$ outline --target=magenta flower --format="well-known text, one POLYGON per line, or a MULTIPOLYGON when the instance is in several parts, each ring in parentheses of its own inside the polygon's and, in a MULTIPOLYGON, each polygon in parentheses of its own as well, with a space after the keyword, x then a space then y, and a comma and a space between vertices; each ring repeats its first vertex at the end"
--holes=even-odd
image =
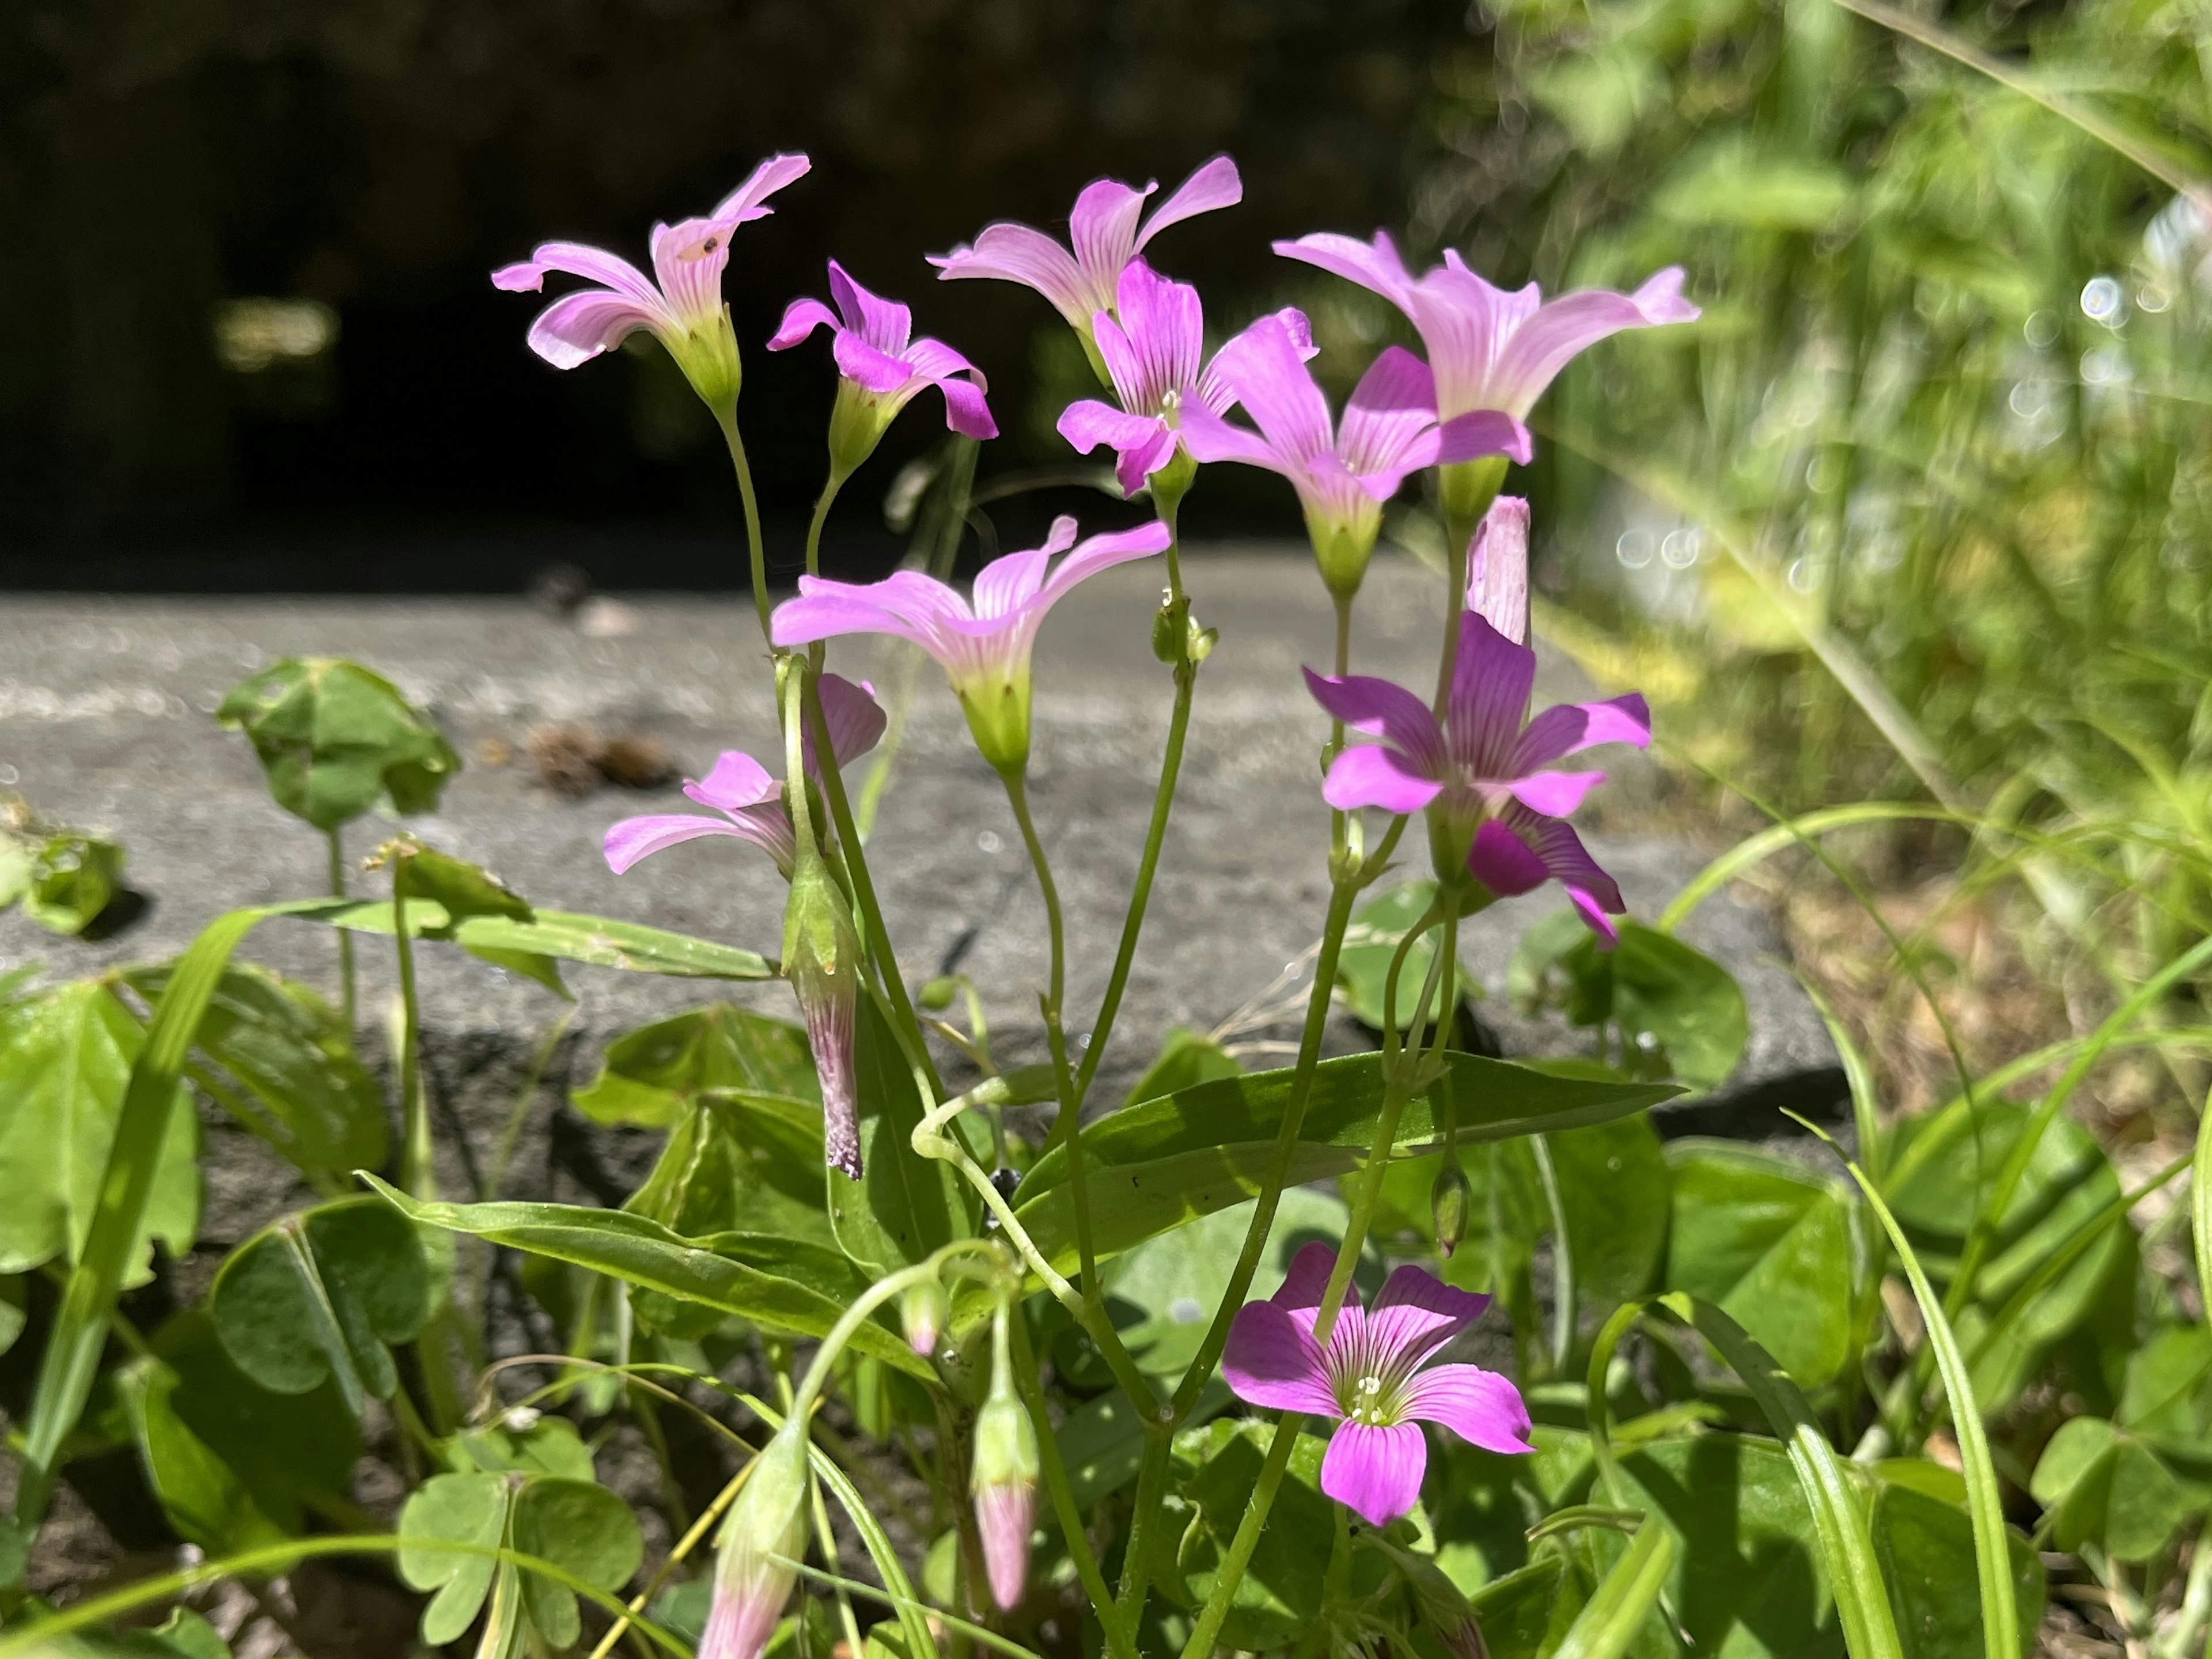
POLYGON ((1242 200, 1241 180, 1232 160, 1221 155, 1203 164, 1141 224, 1142 205, 1158 186, 1152 180, 1140 191, 1115 179, 1097 179, 1079 194, 1071 216, 1073 252, 1042 232, 1025 225, 1000 222, 986 227, 973 244, 931 258, 943 279, 985 278, 1011 281, 1031 288, 1050 301, 1088 344, 1096 313, 1114 309, 1121 273, 1156 234, 1169 226, 1204 212, 1233 205, 1242 200))
POLYGON ((1156 520, 1128 531, 1094 536, 1076 545, 1077 520, 1065 514, 1056 519, 1043 547, 1007 554, 987 565, 975 580, 972 605, 947 585, 917 572, 902 570, 875 584, 854 585, 808 575, 799 578, 799 596, 778 606, 772 621, 771 641, 783 647, 853 634, 887 634, 917 644, 945 668, 982 755, 1003 774, 1019 772, 1029 753, 1032 648, 1046 612, 1079 582, 1107 568, 1163 550, 1170 540, 1166 526, 1156 520), (1047 575, 1050 557, 1064 550, 1067 556, 1047 575))
POLYGON ((1386 347, 1355 387, 1340 422, 1333 422, 1326 399, 1305 365, 1298 341, 1279 316, 1263 317, 1227 344, 1215 357, 1212 370, 1260 426, 1257 434, 1224 421, 1201 403, 1182 406, 1182 440, 1195 461, 1234 460, 1277 471, 1290 481, 1298 495, 1325 581, 1342 599, 1357 592, 1380 528, 1382 507, 1411 471, 1488 454, 1526 461, 1531 453, 1528 432, 1517 417, 1484 410, 1440 426, 1436 418, 1436 390, 1428 368, 1402 347, 1386 347))
POLYGON ((957 351, 933 338, 912 339, 910 308, 883 299, 860 286, 835 259, 829 262, 830 285, 837 312, 811 297, 793 300, 767 349, 778 352, 795 346, 823 325, 831 330, 840 386, 830 431, 833 464, 848 474, 866 458, 902 407, 925 387, 938 386, 945 398, 948 428, 979 441, 997 436, 997 428, 985 400, 985 377, 957 351))
POLYGON ((1438 833, 1434 839, 1497 896, 1516 895, 1556 878, 1593 929, 1609 940, 1617 935, 1607 915, 1625 910, 1618 886, 1593 859, 1565 818, 1606 775, 1602 772, 1548 770, 1559 758, 1601 743, 1649 745, 1649 708, 1639 693, 1588 704, 1556 706, 1528 718, 1536 665, 1534 651, 1504 636, 1476 611, 1463 612, 1453 683, 1442 726, 1417 696, 1390 682, 1373 678, 1305 675, 1311 693, 1334 718, 1381 742, 1347 747, 1333 762, 1323 785, 1324 799, 1340 811, 1374 806, 1396 814, 1429 810, 1438 833))
POLYGON ((1322 1463, 1321 1489, 1378 1528, 1410 1511, 1418 1501, 1427 1457, 1420 1422, 1441 1423, 1475 1446, 1506 1455, 1531 1451, 1529 1413, 1510 1380, 1467 1363, 1431 1364, 1431 1357, 1483 1314, 1493 1298, 1451 1289, 1419 1267, 1403 1267, 1394 1272, 1369 1310, 1351 1296, 1340 1312, 1325 1352, 1316 1338, 1316 1319, 1336 1252, 1318 1241, 1300 1249, 1282 1286, 1269 1301, 1249 1303, 1235 1316, 1221 1368, 1235 1395, 1252 1405, 1340 1420, 1322 1463))
MULTIPOLYGON (((603 851, 610 866, 618 876, 655 852, 701 836, 724 836, 746 840, 769 852, 787 879, 791 876, 795 854, 793 830, 782 783, 750 755, 724 750, 705 780, 686 781, 684 792, 690 799, 722 815, 719 818, 690 814, 647 815, 619 820, 605 831, 603 851)), ((837 763, 840 766, 872 748, 885 728, 886 718, 866 687, 825 672, 818 684, 823 715, 837 763)), ((805 737, 809 769, 819 772, 810 732, 805 737)))
POLYGON ((1371 244, 1329 233, 1273 244, 1277 253, 1316 265, 1383 295, 1403 311, 1421 335, 1434 373, 1439 418, 1443 421, 1479 410, 1498 410, 1523 419, 1565 365, 1587 348, 1623 330, 1695 320, 1700 310, 1680 295, 1684 272, 1677 266, 1661 270, 1631 295, 1597 289, 1576 290, 1545 304, 1535 283, 1512 293, 1497 288, 1466 267, 1457 252, 1447 250, 1443 264, 1416 278, 1410 275, 1388 234, 1378 231, 1371 244))
POLYGON ((571 368, 612 348, 640 328, 652 331, 671 354, 704 401, 717 410, 733 407, 742 377, 738 353, 721 294, 721 277, 728 258, 730 233, 738 226, 770 214, 765 198, 805 174, 811 164, 803 153, 769 157, 707 216, 653 226, 650 244, 655 281, 612 252, 573 242, 544 242, 528 260, 502 267, 491 276, 495 287, 511 292, 540 292, 546 275, 562 272, 602 284, 565 295, 546 307, 533 322, 527 339, 532 348, 557 368, 571 368))
POLYGON ((1501 495, 1496 499, 1478 526, 1468 550, 1467 607, 1482 616, 1498 632, 1516 645, 1526 645, 1529 635, 1528 556, 1530 519, 1528 504, 1524 499, 1501 495))
MULTIPOLYGON (((1080 453, 1087 453, 1103 443, 1117 452, 1117 477, 1125 495, 1135 495, 1151 475, 1168 465, 1176 454, 1182 409, 1195 403, 1218 416, 1226 414, 1238 398, 1218 371, 1218 360, 1202 368, 1204 313, 1195 288, 1161 277, 1140 258, 1129 260, 1117 283, 1117 314, 1101 309, 1092 319, 1096 345, 1121 406, 1117 409, 1097 399, 1080 399, 1064 410, 1056 423, 1060 434, 1080 453)), ((1316 355, 1304 313, 1287 308, 1276 313, 1304 361, 1316 355)))

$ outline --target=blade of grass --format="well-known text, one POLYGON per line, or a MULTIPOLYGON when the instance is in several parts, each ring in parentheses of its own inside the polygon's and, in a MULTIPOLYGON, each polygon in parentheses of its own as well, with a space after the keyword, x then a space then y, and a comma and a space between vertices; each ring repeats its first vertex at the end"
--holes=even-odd
MULTIPOLYGON (((2009 1546, 1992 1457, 1966 1364, 1942 1303, 1896 1219, 1863 1168, 1853 1160, 1843 1161, 1879 1219, 1905 1271, 1919 1308, 1951 1412, 1968 1498, 1987 1659, 2021 1659, 2019 1617, 2012 1582, 2009 1546)), ((1843 1156, 1832 1138, 1816 1125, 1792 1113, 1785 1113, 1799 1123, 1843 1156)))
POLYGON ((1644 1521, 1553 1653, 1553 1659, 1619 1659, 1638 1638, 1659 1601, 1674 1563, 1676 1546, 1673 1532, 1656 1516, 1644 1521))

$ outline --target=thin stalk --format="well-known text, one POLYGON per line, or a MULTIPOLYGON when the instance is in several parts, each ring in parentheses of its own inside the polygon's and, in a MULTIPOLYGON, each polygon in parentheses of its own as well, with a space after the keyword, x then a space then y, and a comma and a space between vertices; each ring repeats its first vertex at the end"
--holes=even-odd
MULTIPOLYGON (((351 930, 337 928, 341 990, 340 1006, 346 1040, 349 1047, 356 1040, 356 970, 351 930)), ((343 899, 348 896, 341 828, 334 825, 326 831, 330 889, 332 897, 343 899)))
POLYGON ((805 570, 809 576, 819 575, 819 550, 821 535, 828 515, 846 477, 833 470, 828 477, 817 501, 806 534, 805 544, 805 570))
POLYGON ((751 586, 756 610, 764 641, 771 640, 770 609, 764 545, 754 486, 733 404, 714 411, 730 453, 740 493, 747 538, 751 586))
POLYGON ((1167 552, 1170 582, 1169 611, 1178 655, 1174 669, 1175 698, 1151 818, 1114 965, 1074 1085, 1074 1105, 1079 1115, 1106 1049, 1133 963, 1178 784, 1190 717, 1197 667, 1188 657, 1188 603, 1182 588, 1174 507, 1163 502, 1158 514, 1171 533, 1167 552))
POLYGON ((1099 1622, 1109 1651, 1118 1659, 1136 1659, 1136 1650, 1121 1616, 1117 1613, 1078 1510, 1052 1425, 1026 1320, 1018 1315, 1009 1321, 1015 1383, 1037 1434, 1042 1477, 1066 1546, 1099 1622))
POLYGON ((1449 602, 1445 611, 1443 636, 1434 710, 1440 721, 1447 707, 1455 671, 1460 637, 1460 619, 1467 601, 1472 539, 1481 521, 1468 523, 1448 514, 1446 526, 1446 560, 1449 602))
MULTIPOLYGON (((897 963, 842 776, 834 761, 821 767, 822 795, 828 805, 865 932, 867 951, 875 962, 895 1022, 908 1042, 909 1056, 927 1079, 932 1100, 943 1097, 944 1090, 897 963)), ((817 755, 832 755, 816 678, 809 674, 805 687, 805 714, 813 733, 817 755)))
POLYGON ((426 1201, 437 1198, 431 1127, 420 1076, 419 1009, 413 951, 407 927, 407 854, 398 854, 392 862, 392 898, 395 943, 401 1004, 400 1087, 404 1130, 401 1185, 410 1195, 426 1201))

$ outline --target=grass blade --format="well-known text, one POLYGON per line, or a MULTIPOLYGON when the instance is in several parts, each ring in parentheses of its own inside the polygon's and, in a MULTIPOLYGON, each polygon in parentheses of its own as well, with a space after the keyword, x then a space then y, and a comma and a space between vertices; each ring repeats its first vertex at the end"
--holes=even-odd
MULTIPOLYGON (((1966 1362, 1943 1307, 1909 1242, 1875 1187, 1856 1162, 1845 1160, 1845 1166, 1879 1218, 1906 1274, 1926 1328, 1926 1333, 1948 1401, 1967 1491, 1987 1659, 2021 1659, 2018 1609, 2012 1584, 2009 1546, 1990 1446, 1966 1362)), ((1834 1139, 1808 1121, 1796 1120, 1834 1148, 1834 1139)))
POLYGON ((2191 1200, 2193 1251, 2200 1291, 2208 1310, 2212 1310, 2212 1097, 2209 1097, 2200 1117, 2199 1131, 2193 1159, 2191 1200))
POLYGON ((1721 1310, 1700 1299, 1678 1294, 1660 1298, 1662 1304, 1705 1337, 1744 1382, 1784 1446, 1806 1496, 1851 1659, 1904 1659, 1888 1589, 1875 1557, 1868 1518, 1855 1489, 1801 1391, 1756 1340, 1721 1310))
POLYGON ((1619 1659, 1637 1639, 1658 1601, 1674 1563, 1676 1547, 1674 1533, 1655 1516, 1644 1522, 1553 1653, 1553 1659, 1619 1659))

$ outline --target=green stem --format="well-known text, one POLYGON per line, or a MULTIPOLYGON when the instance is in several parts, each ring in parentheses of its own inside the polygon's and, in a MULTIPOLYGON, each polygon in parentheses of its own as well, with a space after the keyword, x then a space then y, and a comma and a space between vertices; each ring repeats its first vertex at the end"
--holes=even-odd
POLYGON ((1049 1010, 1056 1013, 1063 1005, 1065 974, 1065 937, 1063 912, 1044 848, 1036 829, 1027 799, 1025 781, 1019 772, 1008 772, 1002 780, 1035 872, 1046 912, 1050 943, 1050 966, 1046 1001, 1049 1010))
MULTIPOLYGON (((927 1075, 933 1100, 942 1098, 944 1091, 897 963, 842 776, 834 762, 821 768, 822 794, 828 805, 860 911, 868 954, 873 958, 896 1022, 906 1039, 910 1057, 927 1075)), ((813 732, 817 753, 826 756, 832 754, 816 679, 810 674, 805 685, 805 714, 813 732)))
MULTIPOLYGON (((356 993, 353 941, 350 929, 338 928, 337 932, 341 987, 341 1008, 343 1031, 349 1048, 356 1041, 356 993)), ((326 831, 330 889, 332 897, 343 898, 348 895, 341 827, 333 825, 326 831)))
POLYGON ((729 450, 740 493, 748 544, 750 580, 756 609, 764 641, 771 639, 770 608, 764 545, 754 485, 732 403, 729 407, 714 410, 729 450))
POLYGON ((1434 709, 1440 720, 1446 708, 1455 672, 1460 636, 1460 620, 1467 602, 1471 541, 1480 523, 1480 518, 1471 522, 1447 514, 1445 536, 1449 602, 1444 615, 1444 632, 1434 709))
POLYGON ((1052 1425, 1026 1319, 1017 1315, 1009 1322, 1015 1385, 1032 1420, 1038 1439, 1042 1477, 1071 1557, 1099 1621, 1109 1651, 1118 1659, 1138 1659, 1123 1620, 1118 1616, 1078 1509, 1052 1425))
POLYGON ((392 899, 395 943, 402 1012, 399 1083, 404 1127, 401 1185, 411 1196, 426 1200, 436 1200, 433 1142, 426 1099, 420 1082, 419 1011, 414 957, 406 921, 408 854, 395 854, 392 865, 392 899))
POLYGON ((1188 602, 1182 589, 1173 508, 1164 504, 1159 514, 1171 532, 1167 551, 1170 581, 1169 625, 1179 654, 1174 668, 1175 700, 1149 826, 1112 971, 1074 1085, 1075 1109, 1079 1115, 1105 1051, 1133 967, 1178 784, 1188 727, 1197 668, 1188 656, 1188 602))
POLYGON ((826 480, 812 514, 805 542, 805 568, 807 575, 819 575, 819 549, 821 535, 828 515, 847 476, 833 470, 826 480))

